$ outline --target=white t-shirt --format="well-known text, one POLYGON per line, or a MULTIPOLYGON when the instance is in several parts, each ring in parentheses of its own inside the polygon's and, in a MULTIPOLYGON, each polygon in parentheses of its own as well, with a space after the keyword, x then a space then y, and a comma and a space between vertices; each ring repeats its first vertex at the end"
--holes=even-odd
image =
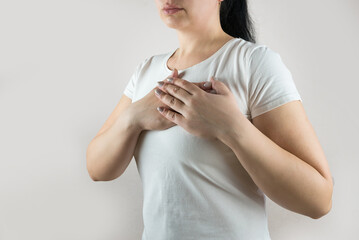
MULTIPOLYGON (((143 186, 144 199, 143 206, 144 230, 141 240, 258 240, 270 240, 265 204, 266 196, 256 185, 241 164, 231 149, 220 141, 208 140, 194 136, 180 126, 176 125, 165 130, 147 131, 142 131, 140 135, 135 149, 134 156, 143 186)), ((214 76, 219 80, 224 82, 235 96, 240 110, 249 120, 261 114, 293 100, 302 100, 297 90, 291 74, 282 61, 280 55, 264 45, 252 43, 240 38, 235 38, 230 40, 211 56, 198 64, 179 71, 179 74, 185 72, 181 78, 193 82, 210 81, 210 77, 214 76)), ((162 81, 173 72, 167 67, 167 61, 174 51, 147 58, 138 65, 123 93, 134 102, 142 98, 157 85, 157 81, 162 81)))

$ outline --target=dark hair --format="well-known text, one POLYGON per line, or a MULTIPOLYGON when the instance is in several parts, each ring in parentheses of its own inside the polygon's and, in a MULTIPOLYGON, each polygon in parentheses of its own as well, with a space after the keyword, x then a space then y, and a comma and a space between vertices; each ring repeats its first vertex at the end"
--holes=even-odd
POLYGON ((248 12, 247 0, 225 0, 221 2, 220 11, 220 21, 223 31, 235 38, 241 38, 248 41, 255 43, 256 42, 255 38, 255 31, 252 20, 248 12))

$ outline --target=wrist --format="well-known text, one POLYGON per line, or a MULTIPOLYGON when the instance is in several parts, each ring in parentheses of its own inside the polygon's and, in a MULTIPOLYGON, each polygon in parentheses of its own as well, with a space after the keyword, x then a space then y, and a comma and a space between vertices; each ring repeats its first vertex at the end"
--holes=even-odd
POLYGON ((221 129, 221 130, 217 138, 222 142, 231 148, 233 148, 234 147, 236 143, 240 142, 244 137, 246 135, 246 131, 252 124, 240 111, 239 114, 237 114, 229 120, 225 126, 225 128, 221 129))
POLYGON ((136 111, 136 103, 132 103, 124 112, 125 120, 125 124, 128 129, 132 129, 132 130, 140 132, 143 130, 143 127, 140 121, 138 120, 140 119, 136 111))

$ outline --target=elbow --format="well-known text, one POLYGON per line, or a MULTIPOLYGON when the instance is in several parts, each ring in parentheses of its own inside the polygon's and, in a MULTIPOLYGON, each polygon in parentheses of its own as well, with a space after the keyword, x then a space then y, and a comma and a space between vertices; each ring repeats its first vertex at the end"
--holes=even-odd
POLYGON ((96 176, 92 173, 89 171, 89 175, 92 180, 96 182, 99 181, 111 181, 117 178, 117 176, 115 177, 105 177, 101 178, 96 176))
POLYGON ((87 164, 87 170, 90 177, 93 181, 99 181, 99 180, 95 175, 89 166, 89 164, 87 164))
POLYGON ((318 219, 328 214, 330 211, 332 207, 332 199, 330 199, 329 204, 324 205, 315 212, 315 214, 310 216, 312 219, 318 219))
POLYGON ((86 159, 87 171, 91 179, 96 182, 97 181, 111 181, 119 177, 123 172, 114 171, 114 169, 109 169, 109 167, 102 163, 98 164, 102 161, 92 157, 89 148, 86 153, 86 159))
POLYGON ((95 167, 91 167, 91 163, 90 165, 88 161, 87 164, 87 169, 89 176, 94 182, 101 181, 110 181, 115 179, 116 178, 112 178, 106 175, 102 175, 100 174, 99 176, 99 171, 95 171, 96 168, 95 167))
POLYGON ((95 175, 93 169, 93 167, 91 167, 91 163, 89 159, 89 147, 86 152, 86 165, 87 171, 89 175, 90 178, 94 181, 99 181, 99 180, 95 175))
POLYGON ((112 177, 108 175, 102 175, 104 174, 100 175, 102 174, 99 175, 99 171, 95 171, 94 169, 95 169, 94 167, 90 167, 89 163, 88 165, 87 163, 87 169, 89 176, 92 180, 96 182, 99 181, 110 181, 115 179, 117 177, 112 177))
POLYGON ((88 171, 90 178, 94 181, 99 181, 99 179, 98 178, 94 176, 94 174, 89 171, 88 171))
POLYGON ((333 183, 332 181, 328 181, 328 187, 326 188, 324 200, 317 204, 316 210, 314 215, 310 216, 313 219, 318 219, 328 214, 332 208, 332 199, 333 187, 333 183))

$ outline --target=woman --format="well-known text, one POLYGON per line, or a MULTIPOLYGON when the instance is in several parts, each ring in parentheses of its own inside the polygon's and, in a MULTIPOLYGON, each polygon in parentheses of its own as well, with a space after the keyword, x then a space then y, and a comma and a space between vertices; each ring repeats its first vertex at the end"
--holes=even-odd
POLYGON ((143 212, 144 228, 142 239, 153 240, 184 239, 270 239, 265 208, 265 195, 286 209, 317 219, 329 212, 332 202, 333 183, 326 158, 302 106, 301 99, 291 75, 278 54, 267 47, 255 43, 245 0, 184 0, 170 3, 165 0, 155 0, 161 18, 167 26, 177 30, 180 46, 175 51, 150 57, 141 62, 132 76, 117 107, 90 144, 87 153, 87 164, 90 175, 96 181, 107 181, 117 178, 123 173, 134 155, 143 186, 144 198, 143 212))

